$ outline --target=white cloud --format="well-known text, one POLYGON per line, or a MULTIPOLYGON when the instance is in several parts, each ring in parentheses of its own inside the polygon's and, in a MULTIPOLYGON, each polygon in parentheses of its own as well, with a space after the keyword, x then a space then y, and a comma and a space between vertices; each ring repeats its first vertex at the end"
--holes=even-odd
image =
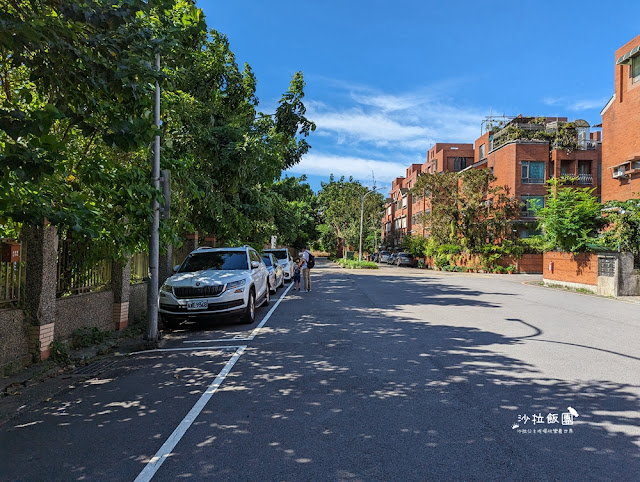
POLYGON ((315 141, 310 139, 314 152, 306 155, 300 164, 290 169, 292 173, 327 177, 332 173, 337 176, 351 176, 365 182, 370 180, 372 169, 377 180, 388 183, 406 173, 406 169, 413 163, 425 163, 427 150, 437 142, 452 142, 471 143, 481 135, 481 122, 485 115, 479 109, 460 107, 448 101, 448 92, 457 84, 455 80, 399 94, 378 91, 364 85, 351 85, 338 81, 324 81, 333 85, 327 98, 308 99, 305 103, 307 107, 307 117, 316 123, 315 141))
POLYGON ((575 101, 568 106, 569 109, 575 111, 581 111, 593 109, 602 109, 606 104, 609 99, 607 98, 602 98, 598 99, 586 99, 575 101))
POLYGON ((409 165, 401 162, 378 160, 347 156, 316 154, 308 154, 303 157, 300 163, 287 171, 296 174, 303 174, 329 177, 332 174, 337 177, 343 176, 347 177, 352 176, 356 179, 365 180, 371 180, 372 170, 376 180, 389 183, 396 178, 405 174, 406 170, 409 165))
POLYGON ((606 104, 609 99, 605 98, 587 99, 573 100, 561 97, 546 97, 542 100, 544 104, 550 106, 558 106, 573 111, 582 111, 596 109, 602 109, 606 104))

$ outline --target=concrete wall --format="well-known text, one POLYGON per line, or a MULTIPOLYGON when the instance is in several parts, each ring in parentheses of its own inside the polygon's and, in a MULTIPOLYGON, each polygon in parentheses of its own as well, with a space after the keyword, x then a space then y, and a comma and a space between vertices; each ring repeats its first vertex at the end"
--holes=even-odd
POLYGON ((640 270, 634 268, 634 259, 632 253, 620 253, 620 258, 618 271, 619 273, 618 292, 618 296, 640 296, 640 270))
POLYGON ((146 315, 147 311, 147 282, 139 283, 131 285, 129 299, 129 323, 133 322, 135 319, 146 315))
POLYGON ((114 329, 112 314, 112 307, 114 302, 113 291, 104 291, 60 298, 56 300, 55 339, 68 339, 75 330, 85 327, 95 327, 101 330, 110 330, 114 329))
POLYGON ((13 362, 21 363, 30 361, 31 357, 29 350, 28 340, 29 340, 28 328, 23 310, 15 309, 0 310, 0 366, 13 362))

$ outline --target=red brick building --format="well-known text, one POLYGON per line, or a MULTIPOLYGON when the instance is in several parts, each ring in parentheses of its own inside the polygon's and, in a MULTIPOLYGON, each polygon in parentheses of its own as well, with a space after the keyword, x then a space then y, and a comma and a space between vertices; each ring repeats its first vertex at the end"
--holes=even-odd
POLYGON ((626 200, 638 196, 640 192, 640 35, 615 51, 615 59, 614 94, 602 112, 603 148, 602 200, 606 202, 610 200, 626 200))
POLYGON ((599 176, 602 156, 601 151, 600 132, 590 132, 590 125, 585 121, 579 119, 569 124, 566 117, 540 118, 518 116, 511 119, 494 132, 488 131, 475 141, 474 164, 468 168, 489 168, 497 179, 495 185, 506 186, 509 195, 521 200, 523 204, 519 221, 516 226, 521 236, 528 237, 534 228, 534 215, 529 201, 534 200, 540 205, 544 205, 544 198, 547 192, 546 181, 552 177, 569 176, 575 177, 577 187, 594 187, 594 195, 599 197, 599 176), (560 137, 563 132, 573 133, 568 137, 560 137))
POLYGON ((430 211, 430 204, 428 198, 412 196, 410 192, 419 176, 425 172, 460 171, 473 164, 474 158, 473 144, 436 143, 427 153, 427 161, 423 164, 412 164, 406 171, 406 176, 396 178, 393 182, 386 202, 382 223, 382 245, 391 248, 398 247, 406 234, 416 234, 425 235, 421 214, 430 211))

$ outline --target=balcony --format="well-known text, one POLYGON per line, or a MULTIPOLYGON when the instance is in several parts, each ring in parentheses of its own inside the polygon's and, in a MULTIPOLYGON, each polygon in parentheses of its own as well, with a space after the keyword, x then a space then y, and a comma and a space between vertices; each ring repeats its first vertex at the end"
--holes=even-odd
POLYGON ((577 177, 577 184, 580 185, 592 185, 593 183, 593 176, 590 174, 578 174, 577 177))

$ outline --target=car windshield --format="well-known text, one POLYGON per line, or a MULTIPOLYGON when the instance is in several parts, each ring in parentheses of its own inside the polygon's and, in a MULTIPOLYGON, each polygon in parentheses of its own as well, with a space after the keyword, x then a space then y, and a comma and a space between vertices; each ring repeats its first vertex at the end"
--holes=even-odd
POLYGON ((287 259, 287 254, 289 254, 285 251, 270 251, 270 253, 274 255, 277 259, 282 260, 287 259))
POLYGON ((272 266, 272 262, 270 257, 268 256, 262 256, 262 259, 267 267, 268 267, 272 266))
POLYGON ((209 252, 190 253, 178 272, 191 272, 205 270, 248 270, 247 256, 244 251, 215 251, 209 252))
POLYGON ((383 251, 382 250, 381 255, 387 255, 390 254, 386 251, 383 251))

